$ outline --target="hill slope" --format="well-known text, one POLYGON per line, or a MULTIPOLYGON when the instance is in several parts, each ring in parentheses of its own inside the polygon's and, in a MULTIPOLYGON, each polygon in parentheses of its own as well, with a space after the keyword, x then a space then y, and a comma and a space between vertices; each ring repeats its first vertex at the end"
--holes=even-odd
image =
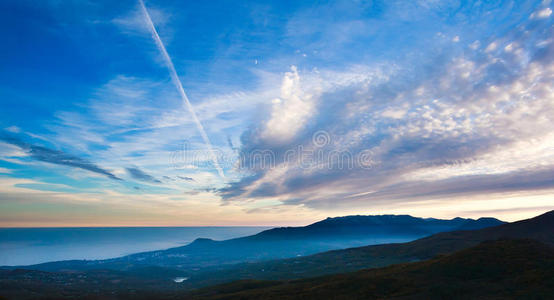
POLYGON ((365 268, 374 268, 387 266, 393 264, 425 260, 432 258, 438 255, 447 254, 474 246, 484 241, 506 238, 511 239, 529 238, 554 246, 554 210, 542 215, 529 219, 478 230, 446 232, 437 234, 410 242, 406 243, 377 245, 330 251, 303 257, 244 264, 207 269, 186 273, 190 279, 183 285, 192 287, 208 285, 240 279, 280 279, 303 278, 343 272, 350 272, 365 268))
POLYGON ((47 271, 104 269, 123 270, 129 270, 146 266, 153 266, 175 268, 185 270, 245 262, 251 262, 300 256, 336 249, 354 247, 364 245, 409 241, 439 232, 450 231, 466 227, 481 228, 505 223, 494 218, 483 218, 478 220, 457 218, 450 220, 416 218, 405 215, 383 215, 381 216, 354 216, 331 218, 303 227, 286 227, 270 229, 255 235, 222 241, 216 241, 208 239, 198 239, 188 245, 165 250, 146 252, 113 259, 89 261, 62 261, 29 266, 25 268, 47 271))
MULTIPOLYGON (((242 281, 205 290, 194 296, 203 297, 220 297, 208 291, 217 291, 226 295, 246 289, 252 289, 287 284, 291 281, 258 281, 262 279, 282 279, 286 280, 355 271, 362 269, 382 267, 394 264, 432 259, 436 262, 438 256, 475 246, 484 241, 506 238, 531 238, 551 246, 554 245, 554 211, 530 219, 479 230, 442 233, 408 243, 371 246, 331 251, 305 257, 254 263, 247 263, 196 270, 180 270, 157 267, 136 267, 124 272, 118 271, 47 272, 24 270, 0 270, 0 295, 18 295, 17 299, 35 299, 39 296, 55 296, 54 299, 70 298, 81 299, 88 295, 93 298, 108 299, 128 297, 133 300, 143 296, 147 299, 186 299, 191 296, 188 292, 193 288, 221 283, 239 279, 256 279, 256 281, 242 281), (181 283, 173 282, 174 277, 189 277, 181 283)), ((483 262, 496 259, 497 249, 475 261, 467 260, 460 264, 483 262)), ((513 254, 513 262, 523 266, 522 258, 513 254)), ((345 281, 345 286, 352 286, 345 281)), ((399 268, 404 265, 400 265, 393 268, 399 268)))
POLYGON ((255 281, 242 281, 198 291, 194 297, 199 299, 371 299, 375 298, 398 299, 432 299, 442 298, 465 299, 492 298, 499 299, 514 298, 527 298, 546 299, 554 294, 554 251, 552 247, 536 241, 524 239, 525 240, 498 240, 481 244, 454 254, 422 262, 397 265, 385 268, 366 270, 352 273, 292 281, 271 282, 255 281))

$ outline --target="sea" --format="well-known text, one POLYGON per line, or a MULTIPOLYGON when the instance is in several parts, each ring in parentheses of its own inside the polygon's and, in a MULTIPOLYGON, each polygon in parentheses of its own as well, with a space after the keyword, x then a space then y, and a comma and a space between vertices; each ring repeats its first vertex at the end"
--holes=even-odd
POLYGON ((0 266, 15 266, 35 264, 52 261, 79 259, 107 259, 139 252, 164 249, 186 245, 197 238, 208 238, 216 240, 223 240, 255 234, 271 227, 101 227, 83 227, 81 228, 0 228, 0 266))

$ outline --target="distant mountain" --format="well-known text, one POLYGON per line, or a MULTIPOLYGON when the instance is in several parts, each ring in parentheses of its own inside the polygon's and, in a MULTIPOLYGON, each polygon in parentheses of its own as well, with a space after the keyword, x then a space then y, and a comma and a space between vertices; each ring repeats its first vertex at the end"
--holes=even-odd
POLYGON ((470 222, 466 222, 456 229, 457 231, 460 230, 475 230, 484 228, 491 227, 503 224, 505 222, 499 222, 499 220, 494 218, 486 217, 484 218, 480 218, 474 221, 470 222))
POLYGON ((549 245, 554 245, 554 210, 531 219, 475 230, 466 230, 440 233, 407 243, 385 244, 330 251, 303 257, 235 265, 231 267, 222 266, 216 269, 207 269, 187 274, 190 278, 185 284, 192 287, 204 285, 208 285, 240 279, 281 279, 304 278, 337 273, 354 271, 366 268, 377 268, 399 263, 427 260, 439 255, 448 254, 474 246, 485 241, 503 239, 520 239, 524 238, 533 239, 549 245))
POLYGON ((397 265, 385 268, 365 270, 351 273, 291 281, 242 281, 211 287, 197 291, 191 298, 198 299, 327 299, 490 299, 548 299, 554 295, 554 248, 537 241, 526 239, 498 240, 484 243, 456 253, 422 262, 397 265))
POLYGON ((267 230, 255 235, 222 241, 200 238, 185 246, 163 250, 140 253, 114 259, 87 261, 61 261, 29 266, 25 268, 47 271, 101 269, 129 270, 146 266, 155 266, 187 270, 248 262, 303 256, 329 250, 353 247, 357 246, 410 241, 439 232, 451 231, 463 228, 481 228, 505 223, 492 218, 478 220, 458 218, 447 220, 428 218, 418 218, 406 215, 381 215, 379 216, 352 216, 331 218, 303 227, 284 227, 267 230))
POLYGON ((385 215, 367 216, 358 215, 352 216, 329 218, 304 227, 285 227, 270 229, 262 232, 252 237, 265 239, 274 238, 299 239, 310 238, 339 239, 345 236, 356 236, 363 237, 368 235, 388 237, 393 236, 424 236, 439 232, 458 230, 462 228, 471 228, 475 229, 499 225, 505 223, 494 218, 481 218, 477 220, 472 219, 456 218, 450 220, 446 220, 431 218, 419 218, 406 215, 385 215))

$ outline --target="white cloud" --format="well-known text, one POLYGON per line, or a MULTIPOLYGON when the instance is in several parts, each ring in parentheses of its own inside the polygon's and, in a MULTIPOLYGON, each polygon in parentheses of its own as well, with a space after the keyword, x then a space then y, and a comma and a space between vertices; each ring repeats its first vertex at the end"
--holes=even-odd
MULTIPOLYGON (((351 50, 361 45, 352 43, 356 37, 370 36, 372 40, 380 40, 383 31, 399 29, 387 27, 379 33, 373 30, 386 22, 355 20, 325 23, 319 12, 336 14, 335 8, 355 15, 364 11, 355 9, 349 0, 330 8, 318 10, 310 19, 298 14, 288 23, 286 41, 299 49, 296 58, 305 52, 315 59, 335 60, 334 54, 350 53, 340 60, 340 69, 299 70, 295 67, 285 74, 263 71, 259 65, 252 71, 259 86, 248 91, 233 90, 219 94, 202 95, 194 105, 200 119, 218 146, 227 148, 226 137, 231 131, 233 141, 255 121, 258 131, 242 140, 249 146, 298 146, 287 143, 294 141, 310 147, 312 127, 325 130, 332 135, 332 148, 352 150, 371 149, 376 158, 382 158, 383 168, 364 172, 300 168, 296 165, 268 171, 244 188, 247 203, 252 193, 274 183, 277 194, 263 197, 264 204, 307 207, 331 207, 345 198, 372 207, 401 205, 398 199, 410 196, 402 187, 393 197, 388 187, 418 180, 451 180, 470 175, 500 175, 521 170, 546 168, 553 163, 551 127, 552 121, 552 80, 553 66, 548 61, 532 62, 539 55, 550 55, 551 35, 540 36, 542 31, 532 29, 522 34, 477 40, 467 46, 474 51, 448 50, 459 47, 460 36, 475 39, 475 35, 445 27, 439 37, 451 48, 439 49, 441 45, 431 45, 421 53, 428 55, 434 49, 444 51, 440 57, 422 57, 433 62, 420 69, 417 53, 399 52, 410 57, 409 66, 399 67, 389 60, 389 66, 353 65, 351 50), (296 47, 314 35, 321 35, 309 48, 296 47), (534 46, 545 48, 543 52, 532 51, 534 46), (305 20, 322 19, 318 23, 305 20)), ((98 89, 81 110, 57 113, 58 123, 45 126, 55 134, 46 137, 54 144, 76 149, 96 158, 118 176, 125 176, 124 167, 135 164, 156 178, 184 173, 195 178, 194 187, 219 187, 223 185, 205 166, 186 169, 173 168, 170 159, 171 151, 180 150, 183 140, 187 140, 192 149, 202 148, 192 122, 169 83, 125 76, 117 76, 98 89)), ((218 197, 209 192, 200 192, 193 197, 161 196, 129 197, 114 191, 102 201, 150 201, 170 206, 176 201, 189 201, 200 206, 205 197, 217 204, 218 197)), ((138 10, 112 21, 123 33, 148 38, 147 29, 138 10)), ((384 16, 406 21, 433 16, 389 8, 384 16)), ((168 14, 149 7, 154 21, 164 35, 172 35, 171 29, 164 26, 168 21, 168 14)), ((292 63, 284 59, 276 62, 268 56, 261 65, 278 67, 292 63)), ((549 7, 535 13, 533 18, 546 18, 552 14, 549 7)), ((431 14, 446 6, 434 1, 426 8, 431 14)), ((163 182, 174 192, 185 185, 178 182, 163 182)), ((198 163, 210 162, 208 155, 198 155, 198 163)), ((0 152, 17 156, 15 150, 0 148, 0 152)), ((370 55, 383 49, 367 47, 370 55)), ((364 63, 375 61, 365 57, 358 60, 364 63)), ((309 60, 294 61, 308 64, 309 60)))
POLYGON ((542 19, 550 17, 552 13, 552 9, 549 7, 547 7, 545 8, 533 13, 531 16, 531 18, 538 19, 542 19))
MULTIPOLYGON (((527 29, 522 26, 513 32, 490 43, 483 51, 478 40, 472 44, 475 51, 457 55, 444 62, 437 60, 432 69, 422 73, 409 69, 415 73, 413 82, 405 79, 403 70, 382 76, 382 80, 372 80, 371 72, 348 73, 343 76, 320 76, 313 81, 308 73, 302 75, 303 80, 321 88, 309 98, 315 105, 314 111, 304 123, 330 134, 333 149, 347 149, 353 153, 369 148, 380 165, 370 170, 353 170, 306 168, 294 163, 260 173, 254 180, 231 186, 227 200, 247 201, 261 199, 277 200, 286 204, 293 203, 321 209, 352 206, 358 208, 365 204, 369 207, 406 203, 418 197, 447 200, 457 198, 457 194, 469 196, 492 194, 511 188, 519 189, 524 195, 552 187, 545 182, 551 179, 550 168, 554 167, 551 127, 554 110, 553 85, 554 64, 546 58, 531 60, 538 53, 545 55, 549 52, 536 49, 536 37, 519 34, 527 29), (338 82, 347 77, 363 79, 338 82), (506 51, 495 51, 502 45, 506 51)), ((293 141, 304 146, 310 145, 311 137, 310 132, 296 131, 298 137, 293 141)), ((280 147, 295 148, 296 144, 282 143, 280 147)), ((551 48, 551 41, 546 41, 541 47, 551 48)), ((262 122, 264 130, 268 123, 262 122)), ((257 139, 255 135, 248 141, 257 139)), ((253 143, 249 147, 259 146, 253 143)))
POLYGON ((491 52, 495 50, 496 50, 497 46, 498 46, 496 40, 495 42, 491 42, 485 49, 485 52, 491 52))
POLYGON ((510 43, 506 46, 505 46, 504 50, 507 52, 512 52, 514 47, 513 43, 510 43))
POLYGON ((280 101, 273 101, 273 105, 270 119, 267 122, 264 129, 263 138, 269 141, 275 141, 279 143, 284 141, 288 141, 295 136, 298 131, 302 129, 314 112, 314 108, 313 95, 302 89, 300 78, 296 66, 292 66, 291 71, 285 73, 281 86, 280 101))
POLYGON ((406 115, 407 111, 403 109, 396 109, 392 108, 386 110, 381 113, 381 116, 388 118, 397 119, 401 119, 406 115))
POLYGON ((19 127, 15 126, 10 126, 4 129, 6 130, 6 131, 14 133, 18 133, 22 130, 19 127))
MULTIPOLYGON (((144 20, 144 17, 137 3, 136 8, 131 11, 127 14, 113 19, 112 22, 125 33, 130 34, 140 35, 149 34, 149 30, 148 26, 144 20)), ((149 6, 148 11, 156 27, 160 27, 164 28, 164 34, 168 28, 166 26, 170 19, 170 15, 166 12, 156 7, 149 6)))

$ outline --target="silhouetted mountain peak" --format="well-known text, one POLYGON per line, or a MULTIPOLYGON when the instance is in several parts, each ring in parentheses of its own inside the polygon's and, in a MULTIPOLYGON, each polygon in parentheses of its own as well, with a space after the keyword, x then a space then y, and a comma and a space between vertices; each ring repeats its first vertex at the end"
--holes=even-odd
POLYGON ((194 240, 194 241, 187 245, 190 246, 204 246, 211 245, 215 243, 216 243, 216 241, 212 239, 206 238, 198 238, 194 240))
POLYGON ((311 224, 305 227, 329 226, 346 225, 364 225, 373 224, 375 225, 387 223, 386 224, 400 223, 404 224, 416 221, 417 220, 422 220, 421 218, 413 217, 409 215, 350 215, 352 216, 329 217, 321 221, 311 224))
POLYGON ((471 222, 488 223, 496 225, 504 224, 504 222, 492 217, 483 217, 476 220, 474 219, 457 217, 450 220, 444 219, 414 217, 410 215, 396 215, 387 214, 383 215, 357 215, 334 217, 329 217, 321 221, 316 222, 305 227, 331 226, 360 225, 367 225, 371 224, 376 225, 407 225, 437 222, 438 223, 444 223, 461 224, 471 222))
POLYGON ((274 239, 278 238, 289 239, 325 238, 334 239, 339 239, 349 236, 390 236, 419 237, 445 231, 479 229, 504 224, 502 221, 492 218, 482 218, 482 220, 466 219, 458 217, 450 220, 430 218, 421 218, 408 215, 388 215, 357 215, 334 217, 329 217, 325 219, 303 227, 280 227, 264 231, 254 236, 253 239, 274 239))
POLYGON ((472 219, 464 219, 467 220, 456 229, 459 230, 473 230, 480 229, 488 227, 491 227, 504 224, 505 222, 499 220, 495 218, 489 217, 482 217, 476 220, 472 219))

